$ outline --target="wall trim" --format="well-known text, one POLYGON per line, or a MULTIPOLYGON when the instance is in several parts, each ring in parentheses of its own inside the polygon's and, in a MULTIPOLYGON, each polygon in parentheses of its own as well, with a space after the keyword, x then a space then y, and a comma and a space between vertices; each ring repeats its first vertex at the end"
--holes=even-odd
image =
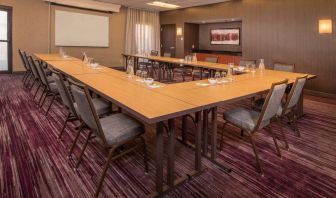
POLYGON ((304 89, 304 94, 306 94, 320 97, 332 99, 336 99, 336 94, 329 93, 317 91, 315 90, 304 89))
POLYGON ((14 71, 10 74, 19 75, 24 74, 26 72, 24 71, 14 71))

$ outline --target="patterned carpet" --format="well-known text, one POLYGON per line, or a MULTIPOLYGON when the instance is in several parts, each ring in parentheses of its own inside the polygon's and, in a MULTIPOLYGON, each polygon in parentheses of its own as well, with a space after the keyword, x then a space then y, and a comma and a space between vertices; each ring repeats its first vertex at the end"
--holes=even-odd
MULTIPOLYGON (((224 173, 221 169, 207 160, 203 158, 203 166, 208 168, 206 172, 167 195, 169 197, 336 197, 336 102, 314 97, 306 97, 304 102, 305 116, 298 122, 302 137, 298 139, 289 128, 284 128, 290 144, 290 150, 285 152, 283 144, 280 144, 283 156, 281 160, 276 154, 274 145, 270 136, 264 131, 258 132, 256 144, 258 148, 265 174, 262 178, 255 170, 255 159, 248 137, 240 138, 239 130, 229 126, 225 138, 224 150, 219 153, 219 158, 224 164, 233 168, 233 172, 229 174, 224 173)), ((0 75, 0 197, 92 197, 106 159, 106 154, 98 143, 94 141, 89 145, 78 172, 73 171, 75 160, 67 160, 66 154, 74 137, 74 124, 68 127, 62 141, 57 141, 56 137, 63 123, 66 111, 59 102, 53 106, 48 117, 44 116, 44 110, 38 108, 31 98, 31 94, 22 88, 21 75, 0 75)), ((154 158, 155 150, 153 126, 147 126, 146 138, 150 155, 149 166, 150 170, 148 175, 143 173, 144 167, 141 152, 132 153, 118 160, 111 165, 102 188, 101 197, 144 197, 155 190, 155 167, 154 158)), ((193 169, 194 152, 178 143, 176 147, 176 178, 193 169)), ((229 108, 249 105, 247 100, 220 108, 220 113, 229 108)), ((222 128, 222 120, 219 113, 218 129, 222 128)), ((188 135, 192 138, 193 131, 191 127, 188 135)), ((80 148, 76 148, 75 155, 79 155, 80 148)), ((274 126, 275 133, 279 134, 278 127, 274 126)), ((180 128, 180 120, 176 124, 180 128)))

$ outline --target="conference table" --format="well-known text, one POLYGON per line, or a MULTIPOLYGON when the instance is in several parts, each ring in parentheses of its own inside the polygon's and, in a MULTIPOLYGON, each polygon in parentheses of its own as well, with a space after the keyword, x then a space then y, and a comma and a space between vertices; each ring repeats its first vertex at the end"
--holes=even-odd
MULTIPOLYGON (((297 77, 303 76, 307 74, 285 72, 269 70, 251 72, 240 75, 235 75, 233 81, 227 83, 212 85, 208 84, 207 80, 203 80, 171 84, 165 84, 158 82, 154 83, 158 86, 150 87, 137 81, 136 77, 131 77, 123 72, 112 69, 104 66, 100 66, 93 68, 88 66, 78 59, 71 57, 64 58, 56 54, 34 54, 37 58, 66 75, 77 80, 86 85, 93 91, 114 103, 126 112, 141 121, 148 124, 155 124, 156 136, 156 191, 150 196, 161 196, 172 190, 177 186, 189 179, 202 173, 202 155, 207 158, 227 172, 231 172, 231 168, 224 167, 223 162, 217 161, 217 108, 225 104, 264 93, 268 91, 273 83, 288 79, 289 83, 293 83, 297 77), (184 176, 175 180, 174 175, 175 119, 182 117, 182 137, 187 128, 187 121, 188 117, 192 117, 195 124, 195 137, 194 146, 195 154, 194 171, 188 173, 184 176), (168 135, 167 155, 167 185, 163 181, 163 133, 166 131, 168 135), (208 152, 208 116, 210 112, 211 118, 211 123, 210 132, 211 141, 210 155, 208 152)), ((202 62, 195 62, 191 64, 199 67, 227 69, 228 65, 202 62)), ((151 60, 170 63, 180 62, 179 59, 160 57, 151 57, 151 60)), ((308 75, 309 80, 317 76, 314 75, 308 75)), ((183 136, 181 142, 186 143, 186 138, 183 136)))

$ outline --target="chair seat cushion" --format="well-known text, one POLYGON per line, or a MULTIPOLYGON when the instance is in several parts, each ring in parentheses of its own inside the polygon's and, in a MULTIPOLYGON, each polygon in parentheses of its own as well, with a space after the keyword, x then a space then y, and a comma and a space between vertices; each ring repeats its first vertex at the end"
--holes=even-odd
POLYGON ((47 76, 47 81, 50 83, 55 82, 54 78, 51 76, 47 76))
POLYGON ((51 76, 52 74, 51 70, 49 69, 44 69, 44 71, 47 76, 51 76))
MULTIPOLYGON (((98 98, 93 98, 92 101, 96 111, 98 115, 99 116, 110 113, 112 109, 112 108, 109 102, 105 101, 104 99, 98 98)), ((79 115, 78 108, 76 103, 74 103, 74 107, 77 114, 79 115)))
MULTIPOLYGON (((224 112, 224 119, 229 122, 235 125, 236 126, 248 131, 248 132, 252 132, 255 128, 257 124, 260 114, 260 112, 255 111, 246 109, 244 108, 235 108, 237 109, 232 109, 224 112)), ((261 123, 260 127, 258 128, 262 128, 268 125, 269 123, 269 119, 268 121, 261 123)))
POLYGON ((51 82, 50 84, 49 82, 50 91, 54 93, 59 93, 58 90, 58 88, 55 82, 51 82))
POLYGON ((144 128, 143 124, 132 118, 122 113, 118 113, 113 115, 102 118, 100 121, 104 135, 108 144, 111 145, 124 142, 133 139, 138 136, 144 133, 144 128))

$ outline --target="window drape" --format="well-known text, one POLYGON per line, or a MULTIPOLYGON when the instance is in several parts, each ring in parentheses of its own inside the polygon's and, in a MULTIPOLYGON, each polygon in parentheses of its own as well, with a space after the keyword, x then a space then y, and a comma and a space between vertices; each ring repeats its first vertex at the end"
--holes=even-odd
POLYGON ((125 54, 132 54, 148 52, 152 50, 160 51, 160 31, 159 12, 149 11, 136 9, 128 8, 127 13, 126 31, 125 54))

